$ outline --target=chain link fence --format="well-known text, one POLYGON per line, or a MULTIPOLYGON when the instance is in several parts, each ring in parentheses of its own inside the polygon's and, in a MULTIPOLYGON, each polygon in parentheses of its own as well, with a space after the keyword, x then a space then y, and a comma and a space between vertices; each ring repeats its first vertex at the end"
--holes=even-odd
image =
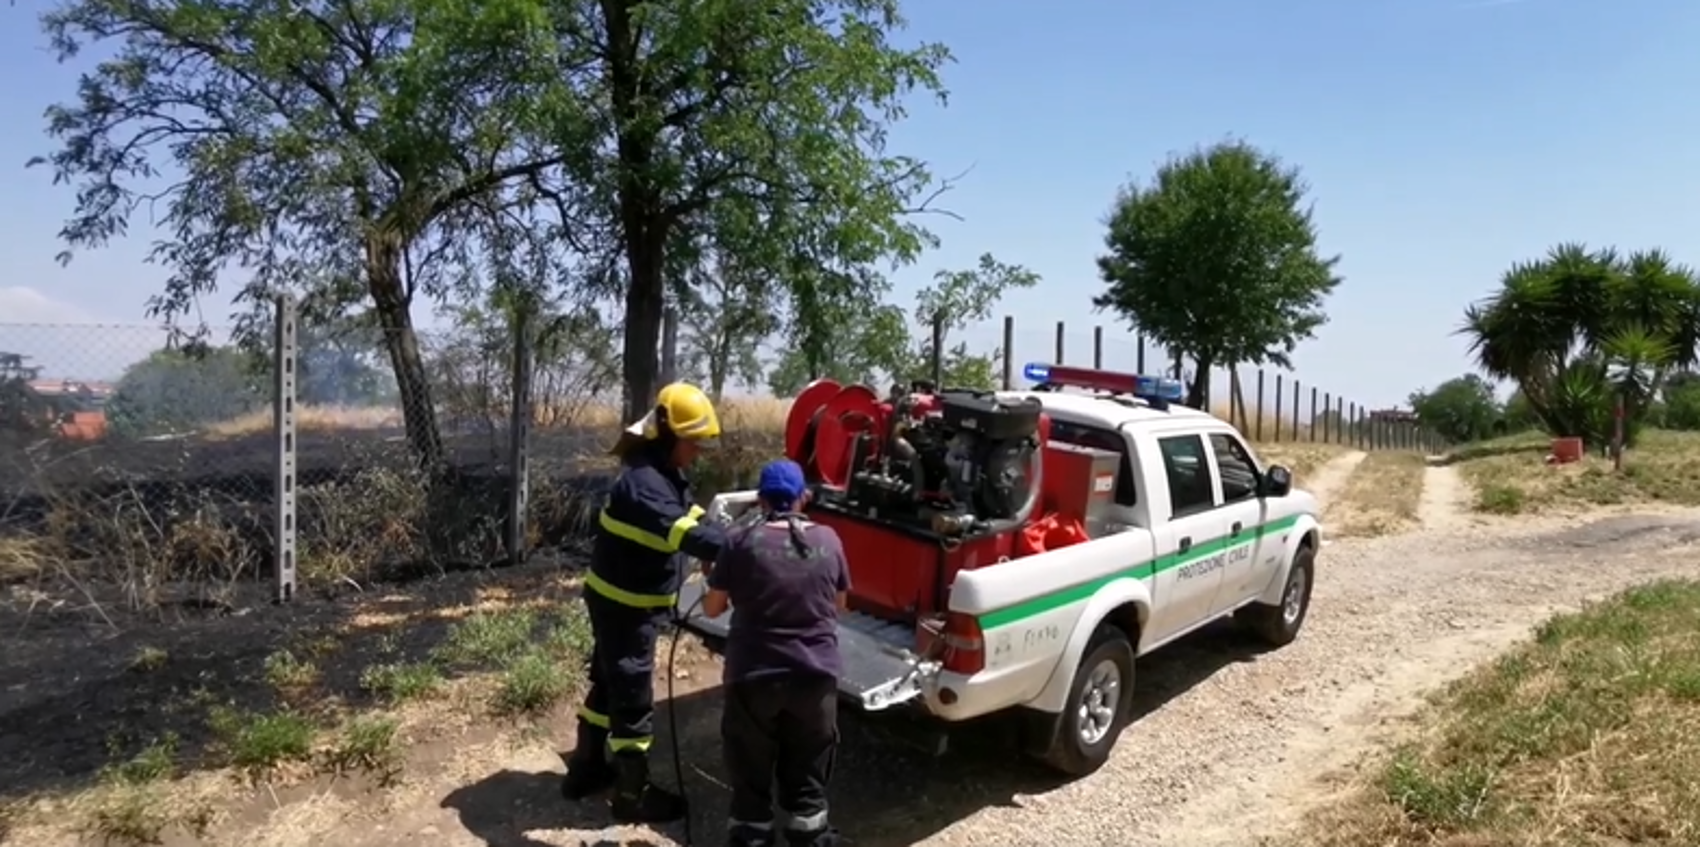
MULTIPOLYGON (((581 547, 616 464, 607 453, 621 425, 618 338, 601 323, 511 316, 464 317, 452 330, 387 330, 310 322, 287 300, 280 301, 270 333, 240 341, 229 328, 211 328, 191 345, 175 344, 159 327, 0 325, 0 585, 39 581, 114 586, 137 608, 176 600, 222 604, 241 588, 261 586, 286 600, 300 590, 332 590, 523 559, 531 550, 581 547)), ((1441 445, 1407 413, 1366 408, 1282 372, 1216 370, 1207 375, 1212 410, 1261 442, 1339 443, 1366 449, 1439 450, 1441 445)), ((1023 385, 1022 365, 1033 360, 1194 378, 1194 363, 1127 334, 1065 325, 1018 328, 1013 316, 1005 319, 1000 365, 1005 386, 1023 385)), ((756 467, 782 450, 783 400, 741 400, 722 410, 729 436, 698 482, 707 491, 747 484, 756 467)), ((664 380, 675 373, 676 347, 662 355, 664 380)), ((677 345, 677 328, 671 320, 663 338, 677 345)))
POLYGON ((235 592, 260 583, 287 600, 299 590, 329 590, 521 559, 529 550, 582 543, 586 521, 613 468, 607 453, 618 416, 619 386, 613 340, 561 321, 471 320, 449 330, 387 330, 313 323, 284 299, 266 336, 239 341, 229 328, 211 328, 192 344, 178 343, 157 327, 0 325, 0 584, 42 583, 114 586, 138 609, 179 601, 233 605, 235 592))

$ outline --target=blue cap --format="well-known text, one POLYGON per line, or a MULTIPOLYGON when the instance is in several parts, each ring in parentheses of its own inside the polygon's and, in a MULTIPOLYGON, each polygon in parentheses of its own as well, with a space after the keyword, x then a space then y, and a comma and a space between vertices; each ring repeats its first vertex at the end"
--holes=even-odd
POLYGON ((758 496, 769 504, 779 506, 789 506, 797 501, 806 491, 807 487, 802 468, 795 462, 788 459, 780 459, 771 462, 764 466, 760 473, 757 489, 758 496))

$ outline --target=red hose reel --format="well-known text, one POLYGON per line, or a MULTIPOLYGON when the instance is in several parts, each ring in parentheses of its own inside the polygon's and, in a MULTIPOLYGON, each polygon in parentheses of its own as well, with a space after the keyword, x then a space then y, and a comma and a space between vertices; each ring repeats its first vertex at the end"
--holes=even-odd
POLYGON ((891 404, 882 402, 874 390, 864 385, 841 385, 831 379, 820 379, 807 386, 795 400, 787 418, 785 438, 786 455, 802 466, 808 479, 836 488, 846 488, 852 472, 850 465, 852 450, 858 435, 869 431, 876 436, 871 442, 876 454, 881 445, 877 434, 883 432, 892 410, 891 404))

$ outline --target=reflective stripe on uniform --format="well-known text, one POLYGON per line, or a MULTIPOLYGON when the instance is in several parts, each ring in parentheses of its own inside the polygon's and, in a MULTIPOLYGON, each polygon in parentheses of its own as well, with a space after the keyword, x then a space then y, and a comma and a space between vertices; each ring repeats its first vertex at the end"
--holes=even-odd
POLYGON ((608 599, 628 607, 644 609, 669 608, 677 603, 677 594, 660 595, 631 592, 613 585, 592 571, 585 573, 583 586, 608 599))
POLYGON ((728 820, 728 829, 733 830, 744 828, 759 831, 771 831, 773 825, 771 821, 753 822, 755 821, 742 821, 734 818, 728 820))
POLYGON ((627 738, 613 737, 609 739, 608 744, 610 751, 616 753, 632 751, 647 753, 652 745, 653 738, 648 736, 633 738, 627 738))
POLYGON ((699 518, 705 513, 701 507, 693 506, 687 514, 674 522, 665 538, 614 518, 605 509, 601 512, 599 521, 602 528, 615 536, 653 550, 664 553, 674 553, 678 551, 684 537, 689 531, 697 526, 699 518))
POLYGON ((607 715, 594 711, 587 706, 581 705, 578 709, 577 715, 582 720, 591 725, 605 730, 610 728, 610 719, 607 715))
POLYGON ((824 809, 816 813, 803 816, 793 816, 787 826, 788 830, 796 832, 814 832, 826 829, 828 818, 828 811, 824 809))

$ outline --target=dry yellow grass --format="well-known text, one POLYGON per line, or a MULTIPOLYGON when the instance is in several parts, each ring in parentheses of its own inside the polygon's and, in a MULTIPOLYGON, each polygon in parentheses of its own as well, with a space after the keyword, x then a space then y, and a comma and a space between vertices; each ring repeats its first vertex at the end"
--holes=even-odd
POLYGON ((1700 686, 1700 582, 1684 581, 1644 585, 1578 613, 1559 616, 1538 627, 1533 641, 1448 687, 1419 715, 1416 736, 1397 749, 1366 762, 1350 790, 1311 814, 1288 842, 1296 847, 1461 847, 1605 845, 1693 846, 1700 838, 1700 686))
POLYGON ((1535 432, 1469 445, 1454 452, 1451 458, 1476 492, 1475 509, 1494 514, 1518 514, 1552 510, 1576 510, 1608 505, 1660 502, 1683 505, 1700 505, 1700 433, 1651 430, 1642 433, 1637 445, 1625 454, 1623 473, 1614 472, 1610 460, 1595 453, 1569 465, 1549 465, 1544 461, 1550 450, 1550 438, 1535 432))
POLYGON ((43 540, 33 536, 0 535, 0 584, 29 580, 43 572, 52 560, 49 545, 43 540))
POLYGON ((1257 456, 1266 465, 1278 464, 1285 466, 1292 472, 1295 486, 1302 488, 1314 481, 1315 474, 1326 464, 1353 449, 1342 445, 1296 442, 1262 443, 1255 445, 1257 456))
POLYGON ((1367 455, 1352 472, 1344 487, 1326 507, 1325 521, 1335 534, 1344 537, 1370 537, 1399 532, 1417 523, 1426 465, 1425 459, 1418 454, 1405 452, 1375 452, 1367 455))
MULTIPOLYGON (((303 431, 363 430, 402 427, 402 416, 399 409, 371 407, 315 406, 298 406, 296 413, 296 427, 303 431)), ((214 438, 238 438, 272 430, 274 423, 272 410, 264 409, 209 426, 203 430, 204 434, 214 438)))

